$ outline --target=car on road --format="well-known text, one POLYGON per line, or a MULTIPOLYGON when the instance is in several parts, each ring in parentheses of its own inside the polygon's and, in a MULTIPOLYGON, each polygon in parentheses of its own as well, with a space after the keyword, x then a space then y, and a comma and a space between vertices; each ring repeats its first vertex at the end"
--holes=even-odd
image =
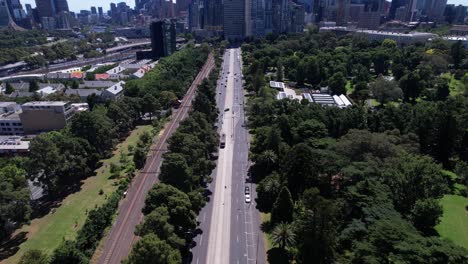
POLYGON ((245 194, 248 195, 250 194, 250 188, 247 186, 245 186, 245 194))
POLYGON ((245 197, 245 202, 247 203, 251 203, 251 198, 250 194, 246 194, 245 197))
POLYGON ((224 111, 224 112, 228 112, 230 109, 229 108, 225 108, 224 111))

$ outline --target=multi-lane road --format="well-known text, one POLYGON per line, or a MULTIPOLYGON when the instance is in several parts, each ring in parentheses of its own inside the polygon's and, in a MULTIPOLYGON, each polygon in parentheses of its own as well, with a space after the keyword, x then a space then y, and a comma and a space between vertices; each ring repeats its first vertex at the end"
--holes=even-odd
POLYGON ((173 113, 171 120, 166 126, 162 134, 155 144, 151 148, 151 153, 147 160, 145 167, 142 170, 133 180, 131 185, 127 192, 127 196, 123 200, 119 206, 117 218, 109 233, 105 239, 105 245, 102 253, 99 259, 99 263, 104 264, 120 264, 122 260, 126 258, 131 249, 132 244, 136 241, 136 237, 134 234, 135 226, 141 222, 143 216, 141 211, 144 205, 146 195, 151 188, 158 180, 159 169, 162 161, 162 155, 166 148, 166 141, 176 129, 181 121, 187 117, 197 87, 203 79, 208 77, 214 66, 214 59, 211 53, 208 60, 195 79, 186 94, 179 109, 173 113))
POLYGON ((239 263, 266 263, 266 259, 263 236, 260 230, 261 217, 255 206, 255 185, 248 182, 247 177, 249 165, 248 160, 248 152, 250 140, 248 131, 244 125, 245 117, 244 109, 245 97, 242 85, 242 64, 240 48, 228 49, 224 55, 224 59, 217 87, 218 95, 217 101, 220 112, 219 125, 219 133, 225 135, 226 146, 219 151, 219 156, 217 166, 212 175, 213 180, 209 186, 212 195, 210 201, 200 214, 198 219, 202 233, 195 238, 196 245, 192 250, 192 263, 198 264, 239 263), (245 200, 245 186, 248 186, 252 197, 250 204, 245 200))

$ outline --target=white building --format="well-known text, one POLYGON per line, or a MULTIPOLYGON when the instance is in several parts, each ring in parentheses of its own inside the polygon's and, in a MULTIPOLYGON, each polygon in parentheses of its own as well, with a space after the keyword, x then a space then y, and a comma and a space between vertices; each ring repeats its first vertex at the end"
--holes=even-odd
POLYGON ((102 92, 101 96, 103 100, 109 100, 113 101, 118 99, 122 97, 124 93, 124 88, 125 82, 123 81, 119 81, 119 82, 106 89, 102 92))

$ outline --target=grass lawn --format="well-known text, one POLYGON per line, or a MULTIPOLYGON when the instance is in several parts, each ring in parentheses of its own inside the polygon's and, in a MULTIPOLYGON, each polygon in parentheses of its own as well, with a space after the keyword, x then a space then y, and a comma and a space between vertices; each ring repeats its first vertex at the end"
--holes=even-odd
MULTIPOLYGON (((264 238, 266 243, 265 244, 266 248, 264 249, 267 251, 271 249, 273 247, 270 236, 268 233, 264 233, 264 238)), ((270 221, 271 215, 270 213, 260 213, 261 215, 262 223, 268 222, 270 221)))
POLYGON ((441 203, 444 211, 440 224, 436 226, 436 230, 437 230, 441 237, 448 239, 452 241, 457 245, 462 246, 468 249, 468 212, 465 208, 468 204, 468 198, 462 196, 456 195, 446 195, 441 199, 441 203))
POLYGON ((80 191, 67 196, 58 207, 42 217, 31 221, 30 225, 25 225, 15 233, 26 232, 28 239, 20 245, 19 251, 11 257, 0 263, 16 263, 24 252, 30 249, 38 249, 49 254, 58 246, 63 239, 71 239, 75 238, 77 232, 84 223, 87 216, 86 212, 104 203, 107 194, 111 193, 117 188, 113 184, 115 180, 109 180, 110 172, 110 163, 119 163, 120 152, 126 152, 129 145, 135 145, 138 140, 139 135, 152 129, 152 125, 138 126, 125 141, 118 145, 112 157, 103 161, 103 166, 96 170, 96 175, 84 180, 80 191), (104 192, 103 196, 98 194, 101 188, 104 192))
POLYGON ((351 82, 352 81, 348 80, 345 87, 346 87, 346 94, 348 95, 353 93, 354 92, 354 88, 351 84, 351 82))

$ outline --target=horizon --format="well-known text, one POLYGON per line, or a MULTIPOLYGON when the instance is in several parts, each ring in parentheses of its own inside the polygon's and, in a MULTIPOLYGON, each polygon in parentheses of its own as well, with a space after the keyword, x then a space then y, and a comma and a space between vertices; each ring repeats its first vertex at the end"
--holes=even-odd
MULTIPOLYGON (((68 0, 68 3, 70 11, 77 13, 81 10, 90 10, 91 6, 102 7, 104 12, 107 12, 110 8, 110 3, 115 2, 113 3, 124 2, 132 8, 136 7, 135 6, 135 0, 103 0, 99 1, 99 4, 96 4, 96 1, 90 0, 68 0)), ((447 4, 463 5, 467 5, 466 0, 447 0, 447 4)), ((31 4, 32 8, 36 7, 35 0, 20 0, 22 4, 31 4)))

